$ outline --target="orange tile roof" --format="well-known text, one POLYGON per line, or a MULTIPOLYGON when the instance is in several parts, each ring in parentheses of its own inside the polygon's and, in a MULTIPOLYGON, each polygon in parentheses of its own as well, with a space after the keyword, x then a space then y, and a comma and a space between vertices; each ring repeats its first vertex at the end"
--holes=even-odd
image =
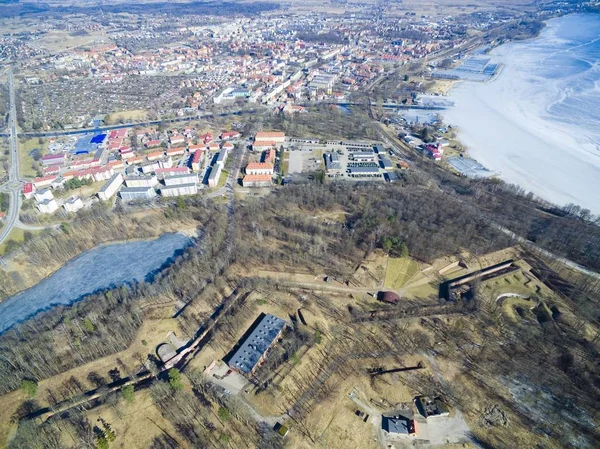
POLYGON ((162 151, 155 151, 147 154, 146 156, 148 159, 155 158, 160 158, 163 156, 164 152, 162 151))
POLYGON ((247 170, 268 169, 273 170, 274 168, 273 164, 267 162, 263 163, 259 162, 254 162, 252 163, 248 163, 247 167, 246 165, 246 170, 247 170))
POLYGON ((284 138, 286 133, 282 132, 257 132, 255 136, 255 141, 272 139, 275 138, 284 138))

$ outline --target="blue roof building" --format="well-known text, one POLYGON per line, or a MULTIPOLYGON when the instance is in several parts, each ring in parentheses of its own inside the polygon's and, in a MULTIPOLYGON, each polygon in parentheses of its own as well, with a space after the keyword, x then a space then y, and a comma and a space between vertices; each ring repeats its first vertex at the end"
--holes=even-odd
POLYGON ((266 314, 262 318, 233 355, 230 359, 228 364, 233 369, 235 369, 244 374, 252 374, 263 359, 269 349, 280 336, 286 325, 284 320, 270 314, 266 314))

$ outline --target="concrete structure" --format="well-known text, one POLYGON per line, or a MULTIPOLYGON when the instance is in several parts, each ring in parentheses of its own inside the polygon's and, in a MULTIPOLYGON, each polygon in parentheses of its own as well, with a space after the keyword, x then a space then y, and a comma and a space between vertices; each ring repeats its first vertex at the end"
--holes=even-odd
POLYGON ((245 187, 269 187, 273 185, 272 176, 267 174, 253 174, 251 175, 246 175, 243 179, 241 184, 245 187))
POLYGON ((114 169, 109 166, 104 166, 100 167, 89 169, 91 175, 95 182, 105 181, 111 178, 114 174, 114 169))
POLYGON ((154 175, 150 175, 148 176, 127 176, 125 179, 125 183, 128 188, 141 187, 145 187, 145 188, 157 186, 158 182, 158 178, 154 175))
POLYGON ((193 171, 200 171, 201 168, 206 157, 205 157, 207 153, 206 150, 202 149, 197 149, 193 154, 191 165, 193 171))
POLYGON ((156 170, 155 169, 155 173, 158 178, 162 178, 170 176, 180 175, 184 175, 189 173, 190 171, 188 167, 172 167, 170 168, 160 168, 156 170))
POLYGON ((186 149, 185 147, 174 147, 176 148, 171 148, 166 151, 167 156, 171 156, 182 155, 185 153, 186 149))
POLYGON ((371 178, 375 177, 379 178, 382 177, 377 166, 373 167, 367 166, 359 166, 357 167, 352 167, 348 168, 348 172, 350 177, 359 178, 371 178))
POLYGON ((262 162, 265 162, 273 164, 275 163, 276 155, 276 150, 272 148, 267 150, 263 153, 262 162))
POLYGON ((284 143, 285 141, 285 132, 258 132, 255 136, 254 143, 265 142, 265 141, 269 142, 284 143))
POLYGON ((171 186, 187 184, 198 184, 198 174, 178 174, 180 175, 166 176, 164 178, 164 182, 166 186, 171 186))
POLYGON ((58 177, 54 175, 50 175, 50 176, 39 177, 34 179, 33 181, 33 185, 36 189, 50 186, 57 178, 58 177))
POLYGON ((221 167, 224 167, 226 161, 228 156, 228 151, 225 149, 221 149, 217 157, 216 163, 217 165, 221 165, 221 167))
POLYGON ((349 155, 352 160, 359 162, 374 162, 375 160, 375 153, 371 151, 360 151, 358 152, 350 152, 349 155))
POLYGON ((162 150, 160 151, 155 151, 147 154, 146 156, 149 161, 154 161, 160 159, 164 156, 164 152, 162 150))
POLYGON ((257 322, 254 328, 231 357, 228 364, 231 368, 243 374, 252 375, 260 364, 264 359, 268 351, 280 337, 286 325, 285 321, 270 314, 266 314, 257 322))
POLYGON ((312 138, 304 138, 290 137, 286 139, 288 143, 289 144, 294 145, 292 144, 307 145, 319 145, 320 143, 320 139, 312 138))
POLYGON ((384 169, 388 170, 393 168, 393 165, 391 161, 386 155, 382 154, 380 154, 379 157, 380 162, 380 166, 384 169))
POLYGON ((254 142, 252 145, 253 150, 256 151, 261 151, 266 150, 270 148, 275 148, 279 145, 281 145, 280 143, 273 141, 262 141, 260 142, 254 142))
POLYGON ((251 92, 245 88, 233 87, 229 87, 224 89, 221 93, 213 98, 214 104, 219 104, 222 102, 227 101, 231 102, 237 99, 247 99, 251 96, 251 92))
POLYGON ((226 141, 226 140, 235 139, 236 139, 242 136, 241 135, 239 132, 235 131, 225 131, 221 133, 221 140, 226 141))
POLYGON ((331 152, 329 153, 325 153, 324 157, 325 159, 325 164, 327 173, 331 175, 338 175, 342 173, 342 168, 339 155, 337 152, 331 152))
POLYGON ((192 195, 197 194, 198 190, 197 183, 193 183, 181 184, 173 184, 175 185, 161 187, 160 191, 161 195, 165 197, 169 197, 187 195, 192 195))
POLYGON ((172 168, 173 166, 173 160, 171 156, 168 156, 158 161, 159 167, 162 168, 172 168))
POLYGON ((128 158, 126 161, 128 165, 134 165, 143 163, 145 160, 146 159, 142 156, 133 156, 135 157, 128 158))
POLYGON ((23 189, 24 198, 29 199, 33 198, 35 191, 34 183, 28 182, 24 184, 23 189))
POLYGON ((156 196, 155 190, 151 187, 123 187, 119 192, 121 197, 124 201, 141 200, 150 200, 156 196))
POLYGON ((71 213, 75 213, 78 211, 83 208, 83 203, 80 197, 72 197, 63 204, 64 210, 71 213))
POLYGON ((101 200, 106 201, 108 200, 116 193, 123 183, 123 178, 120 173, 116 173, 108 180, 98 192, 98 196, 101 200))
POLYGON ((58 211, 58 205, 55 199, 49 199, 51 200, 46 199, 38 203, 37 206, 40 213, 45 213, 49 214, 54 213, 57 209, 58 211))
POLYGON ((37 202, 42 202, 46 200, 50 200, 54 199, 54 197, 52 191, 48 188, 41 190, 35 192, 34 196, 37 202))
POLYGON ((171 135, 169 139, 169 143, 173 146, 174 146, 186 143, 185 142, 185 138, 183 136, 179 135, 171 135))
POLYGON ((273 163, 265 162, 263 163, 249 163, 246 167, 245 172, 249 175, 273 175, 274 169, 273 163))
POLYGON ((218 164, 214 164, 211 169, 211 171, 208 179, 208 183, 209 187, 216 187, 218 184, 220 176, 222 169, 222 165, 218 164))
POLYGON ((413 418, 408 418, 399 414, 394 416, 382 416, 382 429, 389 434, 396 436, 416 437, 416 422, 413 418))
POLYGON ((155 162, 150 162, 142 165, 141 169, 144 174, 149 174, 154 172, 159 168, 160 168, 158 161, 153 161, 155 162))
POLYGON ((335 83, 337 78, 335 75, 325 74, 316 74, 310 82, 308 86, 310 90, 322 90, 331 95, 333 86, 335 83))
POLYGON ((341 149, 353 149, 367 151, 373 149, 373 144, 371 143, 356 141, 326 141, 326 148, 341 149))
POLYGON ((432 398, 427 396, 417 396, 414 400, 416 406, 419 412, 423 417, 427 418, 436 417, 449 416, 449 410, 440 398, 436 397, 432 398))
POLYGON ((64 164, 65 160, 65 155, 62 153, 58 154, 49 154, 42 157, 41 161, 44 166, 56 165, 60 165, 64 164))

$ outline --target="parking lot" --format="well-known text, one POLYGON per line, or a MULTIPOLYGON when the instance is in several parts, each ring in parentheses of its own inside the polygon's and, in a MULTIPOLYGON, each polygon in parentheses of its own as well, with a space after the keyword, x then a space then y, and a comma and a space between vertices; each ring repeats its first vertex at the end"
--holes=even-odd
POLYGON ((289 163, 288 174, 296 174, 310 172, 317 170, 323 167, 323 159, 322 157, 323 151, 319 149, 291 149, 288 151, 289 157, 289 163))
POLYGON ((244 389, 245 386, 249 383, 245 377, 235 371, 231 370, 225 362, 219 361, 212 369, 207 372, 210 381, 224 388, 228 392, 232 394, 237 394, 244 389))

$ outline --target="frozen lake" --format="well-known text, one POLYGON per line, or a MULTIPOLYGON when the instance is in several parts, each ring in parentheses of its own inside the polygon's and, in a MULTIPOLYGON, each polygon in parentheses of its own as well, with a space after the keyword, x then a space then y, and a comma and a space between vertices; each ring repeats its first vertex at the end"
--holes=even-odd
POLYGON ((566 16, 550 20, 538 38, 520 42, 513 42, 496 48, 489 54, 504 65, 504 69, 493 81, 486 83, 464 82, 450 92, 450 98, 456 105, 442 112, 446 123, 458 126, 460 139, 466 145, 471 156, 509 183, 517 184, 536 195, 559 205, 575 203, 598 214, 600 209, 600 14, 583 14, 566 16))
POLYGON ((89 294, 115 286, 150 280, 155 273, 172 262, 175 256, 193 243, 192 239, 180 233, 163 234, 159 239, 102 245, 90 250, 71 260, 53 274, 32 287, 11 297, 0 303, 0 332, 3 332, 12 326, 56 305, 68 305, 89 294))

